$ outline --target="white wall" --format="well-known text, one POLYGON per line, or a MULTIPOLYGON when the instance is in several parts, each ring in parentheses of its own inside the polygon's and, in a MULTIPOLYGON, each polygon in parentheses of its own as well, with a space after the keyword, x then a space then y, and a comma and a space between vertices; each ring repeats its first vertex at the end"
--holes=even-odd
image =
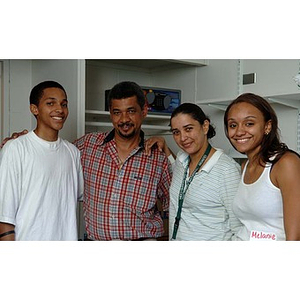
POLYGON ((256 83, 254 84, 244 85, 243 88, 244 92, 250 92, 258 94, 264 96, 281 95, 299 93, 299 90, 293 79, 293 78, 299 71, 299 60, 291 59, 280 59, 276 60, 272 59, 251 59, 253 60, 246 59, 248 60, 243 60, 242 64, 243 74, 256 73, 256 83))
POLYGON ((111 89, 115 84, 121 81, 127 80, 134 81, 140 85, 145 86, 152 86, 153 84, 152 77, 151 73, 141 69, 135 69, 123 68, 119 65, 108 65, 104 63, 92 61, 87 61, 86 70, 86 105, 88 109, 99 110, 105 110, 105 90, 111 89))
MULTIPOLYGON (((300 102, 300 90, 294 82, 292 77, 299 72, 299 60, 226 60, 218 59, 208 61, 208 66, 200 67, 185 67, 167 70, 151 71, 141 68, 124 66, 124 67, 101 64, 94 64, 88 61, 86 72, 84 60, 10 60, 4 61, 3 78, 4 82, 3 95, 5 102, 4 110, 10 111, 3 118, 4 125, 2 129, 4 137, 15 131, 20 131, 25 128, 32 129, 35 125, 35 120, 29 112, 29 94, 33 85, 43 80, 51 79, 59 81, 66 89, 68 94, 70 112, 69 117, 61 133, 62 137, 71 140, 84 134, 84 117, 85 103, 87 103, 87 108, 92 109, 104 110, 104 95, 105 89, 109 89, 117 82, 124 80, 133 80, 141 85, 180 89, 182 93, 182 102, 197 102, 211 118, 212 123, 216 125, 217 135, 211 141, 216 147, 223 148, 228 152, 233 151, 225 136, 223 128, 223 111, 208 106, 202 107, 207 100, 232 100, 241 92, 253 92, 263 96, 271 96, 293 94, 293 98, 300 102), (257 73, 257 82, 252 85, 241 85, 241 74, 252 72, 257 73), (87 98, 85 102, 85 83, 87 88, 87 98)), ((278 115, 282 138, 292 149, 297 150, 297 124, 298 110, 277 104, 273 104, 278 115)), ((173 141, 172 136, 167 136, 173 152, 177 152, 178 148, 173 141)))
POLYGON ((158 87, 167 88, 177 89, 181 90, 181 99, 182 103, 185 102, 195 102, 197 89, 196 80, 196 68, 188 66, 187 67, 183 67, 176 69, 172 69, 164 71, 154 72, 153 75, 153 85, 158 87))
POLYGON ((281 100, 288 105, 275 104, 271 104, 277 113, 282 141, 286 143, 291 149, 297 150, 297 122, 299 109, 287 106, 292 103, 291 99, 295 100, 296 106, 300 104, 300 91, 292 78, 299 72, 299 60, 240 60, 209 60, 209 67, 198 68, 197 93, 197 104, 211 117, 211 121, 215 124, 217 131, 217 135, 212 140, 216 146, 222 148, 228 153, 234 152, 232 147, 228 142, 225 136, 223 126, 223 117, 224 111, 203 104, 210 100, 216 103, 228 103, 242 93, 249 92, 257 94, 263 97, 274 97, 281 100), (255 84, 242 85, 242 74, 257 73, 255 84))
POLYGON ((32 60, 32 84, 33 86, 42 81, 47 80, 53 80, 57 81, 65 88, 68 97, 69 115, 67 120, 63 128, 60 133, 61 137, 70 141, 74 140, 82 135, 84 131, 83 126, 84 119, 85 101, 84 97, 85 91, 85 73, 84 64, 79 60, 66 60, 53 59, 49 60, 32 60))
POLYGON ((11 60, 3 62, 6 64, 4 72, 4 81, 5 79, 4 90, 5 94, 4 99, 8 107, 9 117, 7 121, 8 126, 4 135, 7 136, 11 135, 14 132, 22 131, 24 129, 32 129, 34 117, 33 119, 29 110, 29 96, 31 88, 32 83, 31 78, 31 60, 11 60))
POLYGON ((64 127, 60 133, 61 137, 71 141, 84 134, 84 112, 85 108, 84 103, 85 71, 81 69, 83 64, 78 60, 9 60, 4 61, 5 67, 3 75, 4 77, 4 99, 5 103, 8 107, 9 117, 7 121, 8 127, 3 136, 10 136, 13 132, 25 129, 31 130, 35 128, 36 124, 35 118, 31 114, 29 108, 29 97, 32 87, 38 83, 45 80, 53 80, 57 81, 63 85, 67 92, 69 103, 69 116, 64 127))
POLYGON ((297 109, 293 109, 283 105, 277 104, 271 104, 277 114, 280 131, 281 138, 282 142, 286 143, 289 147, 290 148, 296 151, 297 151, 297 138, 298 116, 299 112, 297 109))
POLYGON ((197 67, 197 85, 196 87, 197 91, 196 102, 204 100, 215 99, 222 99, 231 100, 235 98, 239 92, 239 80, 238 76, 239 72, 239 65, 238 60, 227 59, 223 60, 219 59, 215 59, 210 61, 209 59, 208 66, 202 67, 197 67))

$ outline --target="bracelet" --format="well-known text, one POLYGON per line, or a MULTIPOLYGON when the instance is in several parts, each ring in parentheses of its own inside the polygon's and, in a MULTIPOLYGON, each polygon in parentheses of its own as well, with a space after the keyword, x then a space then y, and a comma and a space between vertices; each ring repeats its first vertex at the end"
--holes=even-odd
POLYGON ((1 238, 8 235, 13 234, 16 232, 13 230, 10 231, 8 231, 4 233, 0 234, 0 238, 1 238))

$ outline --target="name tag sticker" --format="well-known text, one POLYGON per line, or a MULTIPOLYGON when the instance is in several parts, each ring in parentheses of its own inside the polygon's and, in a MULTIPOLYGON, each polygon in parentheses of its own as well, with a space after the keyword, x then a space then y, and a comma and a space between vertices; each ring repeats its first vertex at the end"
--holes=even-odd
POLYGON ((258 240, 265 241, 276 241, 277 239, 277 238, 276 234, 272 233, 265 232, 261 231, 252 230, 250 234, 250 241, 260 241, 258 240))

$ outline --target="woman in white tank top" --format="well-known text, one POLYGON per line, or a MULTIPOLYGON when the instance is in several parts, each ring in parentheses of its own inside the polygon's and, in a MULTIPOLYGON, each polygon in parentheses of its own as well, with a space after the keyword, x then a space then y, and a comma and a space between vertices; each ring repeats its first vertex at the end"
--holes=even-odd
POLYGON ((295 152, 289 149, 285 144, 280 142, 278 131, 278 120, 275 112, 268 102, 258 95, 247 93, 241 95, 228 106, 224 116, 225 133, 230 142, 236 150, 247 155, 248 161, 242 165, 242 177, 233 205, 233 211, 244 225, 237 234, 240 240, 300 240, 300 156, 295 152))

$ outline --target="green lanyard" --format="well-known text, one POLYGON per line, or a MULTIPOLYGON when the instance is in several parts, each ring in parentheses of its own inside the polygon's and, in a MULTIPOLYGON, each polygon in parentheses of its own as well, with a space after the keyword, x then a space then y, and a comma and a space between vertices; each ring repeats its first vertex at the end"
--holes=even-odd
POLYGON ((186 183, 187 172, 188 173, 190 158, 185 171, 184 175, 179 194, 178 203, 178 208, 177 215, 175 218, 174 228, 173 231, 172 240, 176 239, 177 232, 179 225, 179 223, 181 216, 182 207, 184 198, 189 186, 193 179, 196 173, 197 173, 209 154, 211 149, 211 145, 209 143, 205 152, 201 158, 191 176, 186 183))

